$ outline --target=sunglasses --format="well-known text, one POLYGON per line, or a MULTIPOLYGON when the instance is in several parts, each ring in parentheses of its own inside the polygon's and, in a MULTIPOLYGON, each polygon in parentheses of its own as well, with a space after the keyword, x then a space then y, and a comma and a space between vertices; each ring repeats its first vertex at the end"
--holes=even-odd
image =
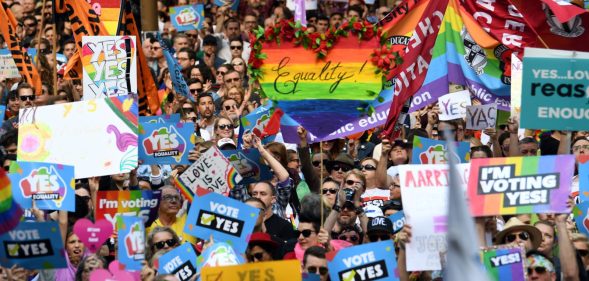
POLYGON ((364 165, 359 168, 362 170, 371 171, 375 171, 376 169, 376 167, 372 165, 371 165, 367 164, 369 165, 364 165))
POLYGON ((229 79, 225 80, 225 83, 238 82, 240 81, 240 78, 232 78, 234 79, 229 79))
POLYGON ((581 145, 577 146, 573 146, 572 150, 575 152, 580 151, 582 149, 589 150, 589 145, 581 145))
MULTIPOLYGON (((321 163, 321 161, 312 161, 312 165, 316 167, 320 167, 319 166, 321 163)), ((329 162, 327 160, 323 160, 323 165, 325 165, 329 162)))
POLYGON ((311 266, 307 268, 307 271, 310 273, 315 273, 315 274, 319 273, 321 275, 326 275, 328 272, 328 268, 322 266, 320 267, 311 266))
POLYGON ((162 241, 154 243, 155 248, 159 250, 163 249, 166 246, 164 245, 168 245, 168 247, 172 247, 176 245, 177 243, 176 239, 173 238, 165 241, 162 241))
POLYGON ((244 64, 240 62, 241 63, 234 63, 233 66, 243 66, 244 64))
POLYGON ((356 184, 362 185, 362 182, 359 182, 351 180, 347 180, 344 182, 348 185, 352 186, 356 184))
POLYGON ((233 50, 241 50, 242 48, 242 46, 230 46, 230 49, 233 50))
POLYGON ((190 38, 198 38, 198 34, 190 34, 186 33, 185 35, 190 38))
POLYGON ((24 101, 31 100, 29 101, 34 101, 36 97, 33 95, 22 95, 24 96, 20 96, 20 100, 24 102, 24 101))
POLYGON ((322 192, 323 194, 332 193, 330 194, 335 194, 337 193, 337 189, 323 189, 322 192))
POLYGON ((153 50, 157 50, 156 51, 161 49, 161 47, 153 47, 152 45, 151 49, 153 50))
POLYGON ((257 253, 249 255, 249 260, 262 260, 263 256, 264 253, 260 252, 257 253))
POLYGON ((344 172, 347 172, 351 170, 351 167, 350 167, 343 165, 336 164, 332 166, 332 170, 334 171, 338 171, 340 170, 344 172))
POLYGON ((37 26, 37 24, 33 23, 29 23, 27 24, 23 24, 27 27, 32 28, 37 26))
POLYGON ((359 237, 355 235, 351 236, 341 235, 337 238, 340 240, 348 241, 353 242, 357 242, 359 239, 359 237))
POLYGON ((390 236, 386 234, 377 235, 373 234, 372 235, 368 235, 369 241, 372 242, 383 241, 390 240, 390 236))
POLYGON ((190 89, 190 92, 193 94, 200 94, 202 92, 202 88, 200 89, 190 89))
POLYGON ((223 130, 229 129, 233 129, 233 125, 229 124, 227 125, 218 125, 217 128, 223 130))
POLYGON ((297 230, 295 231, 296 235, 296 237, 298 237, 302 234, 304 238, 308 238, 311 234, 315 232, 315 231, 308 229, 304 230, 301 231, 297 230))
POLYGON ((232 109, 233 108, 237 108, 237 106, 235 105, 227 105, 223 107, 226 109, 224 110, 228 111, 232 109))
POLYGON ((191 107, 184 107, 182 108, 184 111, 191 112, 193 111, 193 108, 191 107))
POLYGON ((529 233, 525 232, 522 232, 517 235, 513 234, 511 234, 507 235, 506 238, 507 243, 511 243, 515 241, 518 236, 522 240, 526 241, 531 238, 530 237, 529 233))
POLYGON ((218 75, 221 75, 222 76, 226 74, 226 72, 218 71, 218 75))
POLYGON ((528 268, 528 275, 531 275, 534 271, 538 274, 542 274, 546 273, 547 269, 544 267, 535 267, 531 268, 528 268))
POLYGON ((588 255, 589 255, 589 250, 577 249, 577 253, 578 252, 580 256, 585 257, 588 255))
POLYGON ((178 195, 168 195, 170 194, 162 196, 162 200, 165 201, 171 202, 174 201, 180 201, 181 199, 182 198, 178 195))

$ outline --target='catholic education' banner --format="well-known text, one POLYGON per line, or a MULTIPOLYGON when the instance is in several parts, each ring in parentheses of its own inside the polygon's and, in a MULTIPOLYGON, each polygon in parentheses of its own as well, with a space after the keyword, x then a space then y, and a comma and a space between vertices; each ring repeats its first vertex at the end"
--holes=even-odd
POLYGON ((471 163, 470 176, 468 183, 468 194, 472 213, 475 217, 501 215, 533 213, 567 213, 571 211, 567 207, 567 200, 570 193, 575 161, 574 155, 552 155, 548 156, 536 156, 501 158, 487 158, 473 159, 471 163))

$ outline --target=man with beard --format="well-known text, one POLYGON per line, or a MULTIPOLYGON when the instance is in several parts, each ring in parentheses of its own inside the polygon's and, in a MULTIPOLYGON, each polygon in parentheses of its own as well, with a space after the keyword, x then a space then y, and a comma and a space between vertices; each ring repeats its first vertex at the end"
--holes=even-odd
POLYGON ((198 96, 197 102, 199 117, 200 119, 196 122, 201 131, 201 136, 206 140, 210 140, 211 136, 213 136, 215 118, 214 114, 215 110, 215 106, 214 101, 210 93, 203 93, 198 96), (202 135, 203 133, 209 136, 202 135))
POLYGON ((174 186, 167 185, 160 188, 161 196, 158 213, 158 218, 152 223, 150 227, 146 229, 146 233, 150 233, 152 229, 158 226, 167 226, 174 230, 179 237, 181 242, 187 241, 193 244, 196 244, 196 238, 185 233, 184 232, 184 227, 186 224, 186 220, 187 214, 185 213, 179 217, 176 216, 182 207, 183 199, 180 193, 174 186))

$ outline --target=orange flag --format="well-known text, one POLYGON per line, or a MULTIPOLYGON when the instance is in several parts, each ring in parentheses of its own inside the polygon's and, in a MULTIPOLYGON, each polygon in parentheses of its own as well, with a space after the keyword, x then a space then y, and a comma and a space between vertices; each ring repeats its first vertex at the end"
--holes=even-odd
POLYGON ((117 32, 118 35, 122 35, 135 36, 137 44, 137 53, 138 61, 137 66, 138 82, 137 80, 139 103, 139 111, 140 115, 146 115, 149 113, 153 115, 158 111, 160 104, 157 87, 147 63, 141 44, 141 35, 137 27, 130 2, 126 0, 121 8, 121 20, 117 32))
POLYGON ((64 77, 71 79, 82 79, 82 64, 80 54, 80 50, 82 50, 82 36, 96 36, 101 35, 105 36, 109 35, 106 29, 101 22, 99 17, 92 8, 86 1, 70 0, 55 0, 55 9, 57 14, 64 14, 69 18, 77 47, 76 53, 71 57, 66 66, 64 77))
POLYGON ((31 59, 26 52, 21 46, 18 38, 16 32, 17 21, 12 12, 5 3, 2 2, 2 9, 0 9, 0 32, 3 36, 5 40, 17 67, 20 73, 25 78, 26 82, 34 87, 37 95, 42 94, 41 80, 36 68, 33 64, 31 59))

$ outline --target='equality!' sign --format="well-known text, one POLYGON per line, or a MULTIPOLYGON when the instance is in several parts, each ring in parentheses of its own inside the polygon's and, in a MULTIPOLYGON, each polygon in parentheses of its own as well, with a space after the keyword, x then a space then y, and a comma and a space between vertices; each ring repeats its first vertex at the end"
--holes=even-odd
POLYGON ((195 141, 194 130, 194 123, 140 123, 139 128, 139 140, 140 144, 139 159, 143 160, 143 164, 151 165, 154 164, 191 164, 188 158, 189 151, 193 149, 195 141))
POLYGON ((44 210, 58 210, 75 211, 75 197, 74 166, 35 162, 12 162, 10 168, 10 174, 8 174, 11 179, 14 199, 24 208, 31 208, 33 200, 35 201, 37 208, 44 210))
POLYGON ((522 128, 539 129, 572 130, 589 130, 589 53, 583 52, 530 48, 526 48, 524 54, 523 65, 521 125, 522 128))
POLYGON ((0 236, 0 264, 5 267, 9 268, 15 265, 29 269, 46 269, 65 268, 67 266, 63 252, 63 243, 57 222, 22 222, 15 228, 0 236))
POLYGON ((358 281, 395 280, 399 280, 395 255, 393 240, 388 240, 379 242, 364 244, 346 248, 339 251, 335 256, 332 261, 328 263, 330 279, 334 281, 358 281))
POLYGON ((535 156, 500 158, 488 158, 472 159, 468 184, 468 194, 471 210, 475 217, 488 216, 533 213, 569 213, 571 209, 567 208, 567 200, 570 193, 575 161, 574 155, 551 155, 547 156, 535 156))
POLYGON ((497 281, 507 280, 518 281, 525 281, 524 266, 525 255, 522 248, 516 247, 511 247, 501 246, 497 248, 484 249, 481 253, 482 262, 486 268, 487 274, 492 280, 497 281))
POLYGON ((129 93, 137 93, 137 65, 136 48, 137 48, 135 36, 82 36, 82 43, 83 83, 83 100, 114 96, 125 95, 129 93))
POLYGON ((209 239, 212 234, 215 241, 225 242, 229 244, 239 253, 244 253, 247 247, 246 237, 252 233, 255 222, 259 214, 259 210, 246 204, 217 193, 212 192, 203 196, 195 197, 193 201, 187 217, 184 232, 196 237, 203 239, 209 239))

